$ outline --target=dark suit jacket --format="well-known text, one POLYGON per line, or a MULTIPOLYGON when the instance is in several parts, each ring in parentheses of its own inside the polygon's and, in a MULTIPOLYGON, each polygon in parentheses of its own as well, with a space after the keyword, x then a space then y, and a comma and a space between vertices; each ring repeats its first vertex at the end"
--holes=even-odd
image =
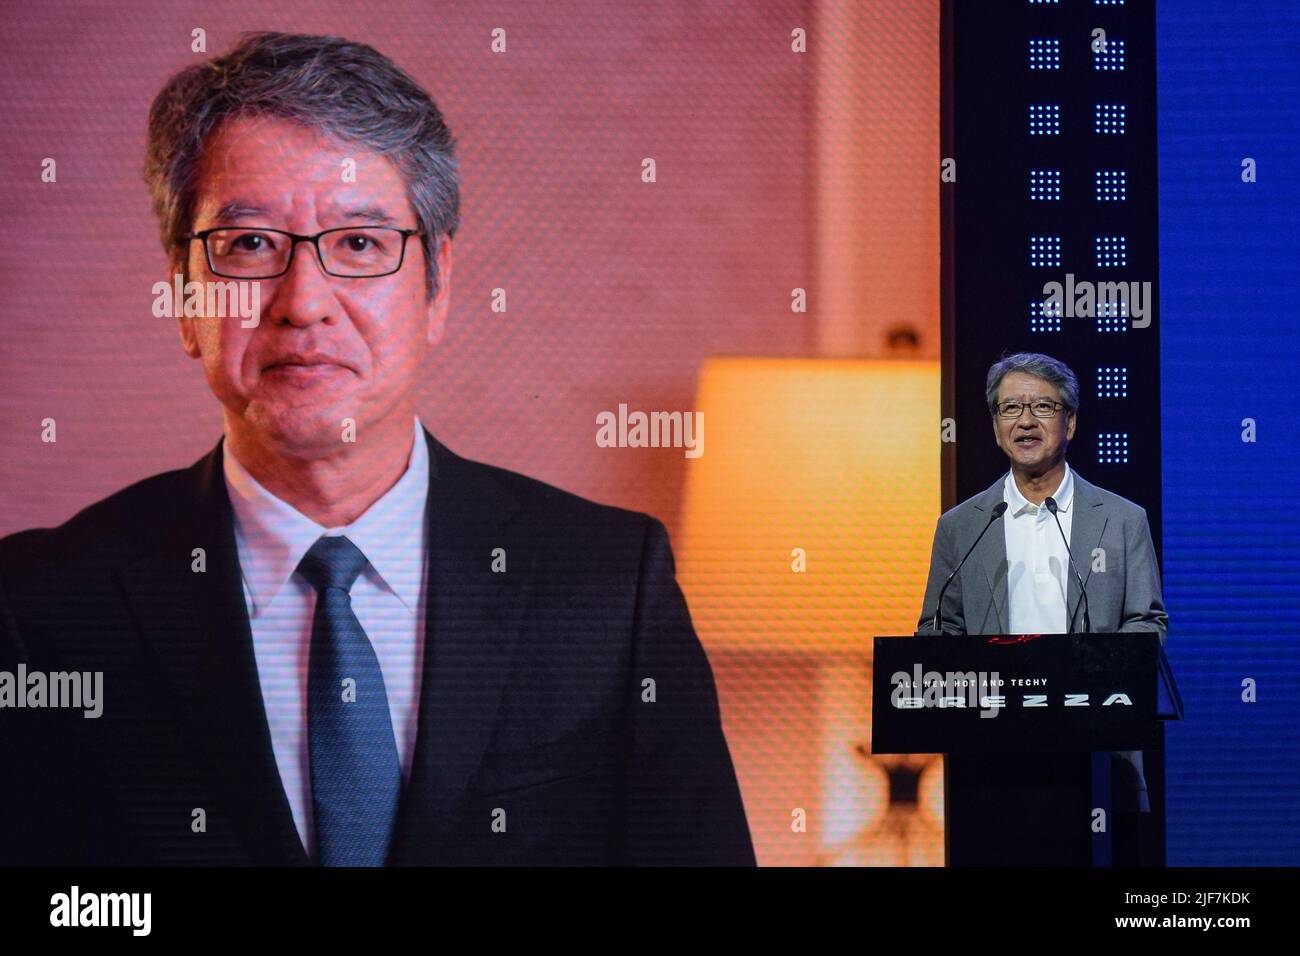
MULTIPOLYGON (((1069 549, 1087 590, 1093 632, 1153 631, 1166 640, 1168 618, 1162 599, 1159 569, 1145 510, 1131 501, 1088 482, 1075 470, 1069 549), (1104 551, 1106 572, 1094 572, 1093 550, 1104 551)), ((959 634, 1005 634, 1010 631, 1005 530, 1000 524, 988 530, 944 595, 941 631, 959 634)), ((1004 496, 1004 475, 986 490, 961 503, 940 517, 935 533, 928 581, 917 634, 935 634, 932 623, 939 591, 954 567, 988 523, 991 510, 1004 496)), ((1150 812, 1142 751, 1115 751, 1115 807, 1126 811, 1150 812)), ((1077 612, 1073 630, 1084 630, 1079 587, 1073 575, 1067 577, 1067 614, 1077 612)))
MULTIPOLYGON (((430 452, 428 609, 417 740, 390 856, 392 864, 754 864, 751 838, 720 719, 712 673, 677 585, 665 528, 647 516, 593 503, 529 478, 458 457, 425 432, 430 452), (495 548, 506 550, 507 572, 491 572, 495 548), (644 681, 653 681, 654 701, 645 701, 644 681)), ((96 720, 78 710, 0 709, 0 753, 6 776, 0 795, 0 864, 308 864, 274 760, 255 664, 219 444, 193 466, 143 480, 84 510, 59 528, 31 530, 0 539, 0 670, 103 671, 104 710, 96 720), (206 571, 192 571, 196 547, 206 552, 206 571), (196 832, 197 809, 207 818, 205 832, 196 832)))

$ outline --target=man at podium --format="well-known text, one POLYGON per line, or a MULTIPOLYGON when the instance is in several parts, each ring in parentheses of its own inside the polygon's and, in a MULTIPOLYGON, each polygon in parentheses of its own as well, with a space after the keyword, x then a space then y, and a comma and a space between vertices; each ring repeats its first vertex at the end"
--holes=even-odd
MULTIPOLYGON (((1164 642, 1168 627, 1157 562, 1145 509, 1089 482, 1066 463, 1066 451, 1075 433, 1079 403, 1078 378, 1066 364, 1044 354, 1019 353, 1002 358, 988 370, 986 396, 996 442, 1009 459, 1009 471, 984 490, 938 518, 918 634, 1044 634, 1074 632, 1156 631, 1164 642)), ((1150 812, 1141 751, 1116 753, 1115 810, 1150 812)))

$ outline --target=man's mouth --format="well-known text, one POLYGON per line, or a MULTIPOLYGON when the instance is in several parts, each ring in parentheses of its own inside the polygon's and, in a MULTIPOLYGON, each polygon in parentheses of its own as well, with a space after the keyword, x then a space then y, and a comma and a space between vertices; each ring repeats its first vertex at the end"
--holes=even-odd
POLYGON ((264 367, 263 374, 272 379, 278 379, 287 383, 307 384, 332 378, 341 373, 350 372, 348 367, 326 356, 310 355, 295 355, 272 362, 264 367))
POLYGON ((1031 436, 1020 436, 1015 439, 1015 444, 1027 447, 1034 447, 1042 443, 1040 437, 1029 435, 1031 436))
POLYGON ((318 353, 310 353, 306 354, 294 353, 283 357, 265 365, 263 371, 281 371, 285 370, 296 371, 315 369, 348 369, 346 365, 330 356, 318 353))

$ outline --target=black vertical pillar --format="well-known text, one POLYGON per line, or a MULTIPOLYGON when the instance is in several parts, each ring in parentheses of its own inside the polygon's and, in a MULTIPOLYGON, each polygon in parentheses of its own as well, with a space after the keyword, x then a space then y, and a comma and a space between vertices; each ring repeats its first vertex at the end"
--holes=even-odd
MULTIPOLYGON (((941 153, 956 162, 956 181, 942 183, 942 415, 955 421, 957 442, 942 446, 944 509, 986 489, 1008 466, 995 442, 984 395, 987 370, 1004 352, 1041 351, 1068 363, 1080 378, 1080 421, 1067 458, 1078 474, 1146 508, 1158 555, 1162 544, 1161 513, 1155 13, 1153 0, 942 0, 941 153), (1059 313, 1045 304, 1048 283, 1059 283, 1064 301, 1059 313)), ((1137 823, 1144 863, 1164 863, 1163 753, 1146 754, 1152 812, 1137 823)))

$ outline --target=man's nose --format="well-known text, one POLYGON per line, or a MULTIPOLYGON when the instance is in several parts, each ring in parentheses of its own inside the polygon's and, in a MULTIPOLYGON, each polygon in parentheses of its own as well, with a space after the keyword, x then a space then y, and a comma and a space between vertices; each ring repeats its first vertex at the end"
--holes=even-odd
POLYGON ((334 296, 333 281, 323 270, 315 248, 311 243, 298 242, 295 247, 288 271, 278 280, 268 313, 272 322, 285 321, 293 325, 300 326, 334 318, 338 305, 334 296))

